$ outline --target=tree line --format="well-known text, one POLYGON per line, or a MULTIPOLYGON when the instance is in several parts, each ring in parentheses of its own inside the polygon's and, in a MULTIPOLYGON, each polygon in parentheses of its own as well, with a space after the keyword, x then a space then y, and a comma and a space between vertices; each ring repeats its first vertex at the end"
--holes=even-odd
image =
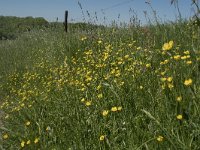
POLYGON ((23 17, 7 16, 0 16, 0 40, 13 39, 14 39, 21 33, 30 31, 37 28, 42 28, 47 27, 49 23, 44 18, 40 17, 36 18, 31 17, 27 17, 21 18, 23 17))

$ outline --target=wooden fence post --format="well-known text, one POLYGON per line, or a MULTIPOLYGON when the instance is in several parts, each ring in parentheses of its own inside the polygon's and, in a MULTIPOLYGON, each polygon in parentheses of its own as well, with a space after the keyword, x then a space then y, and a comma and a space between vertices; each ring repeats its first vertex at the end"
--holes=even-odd
POLYGON ((68 11, 65 11, 65 18, 64 22, 65 30, 66 34, 68 31, 68 11))

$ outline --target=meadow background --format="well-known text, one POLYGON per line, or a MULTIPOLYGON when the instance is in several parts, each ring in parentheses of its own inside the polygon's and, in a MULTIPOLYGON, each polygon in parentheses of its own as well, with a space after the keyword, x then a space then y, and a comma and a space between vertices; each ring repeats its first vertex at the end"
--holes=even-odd
MULTIPOLYGON (((114 22, 109 26, 80 23, 69 24, 69 31, 66 35, 62 22, 49 23, 42 18, 30 18, 2 17, 0 21, 2 27, 0 31, 1 38, 0 45, 0 149, 39 149, 58 150, 65 149, 70 150, 83 149, 88 150, 111 149, 116 150, 131 149, 187 149, 196 150, 200 149, 200 41, 200 22, 198 16, 188 19, 184 19, 179 16, 175 22, 159 22, 156 16, 145 25, 141 25, 139 20, 135 19, 131 22, 118 24, 114 22)), ((194 5, 198 8, 194 0, 194 5)))

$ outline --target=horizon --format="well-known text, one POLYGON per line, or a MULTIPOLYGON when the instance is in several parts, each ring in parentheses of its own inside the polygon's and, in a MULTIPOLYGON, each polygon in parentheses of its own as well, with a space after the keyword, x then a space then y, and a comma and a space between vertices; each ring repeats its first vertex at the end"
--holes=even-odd
MULTIPOLYGON (((130 23, 130 18, 135 19, 143 24, 148 23, 147 19, 151 19, 151 21, 155 21, 154 10, 156 11, 156 16, 158 20, 162 22, 171 21, 175 21, 179 16, 178 12, 174 5, 170 5, 170 0, 162 0, 162 2, 158 0, 150 0, 151 6, 146 3, 146 0, 112 0, 106 1, 104 0, 95 2, 91 0, 76 0, 70 1, 64 0, 60 0, 56 2, 51 0, 45 0, 41 1, 37 0, 33 1, 27 0, 21 0, 16 3, 14 0, 5 0, 7 1, 0 0, 1 3, 0 8, 0 15, 2 16, 31 17, 42 17, 49 22, 64 22, 64 14, 66 10, 70 13, 68 17, 69 23, 84 22, 88 22, 96 24, 109 24, 114 21, 117 23, 130 23), (146 12, 146 18, 144 17, 146 12)), ((193 16, 193 8, 191 4, 191 0, 180 0, 179 3, 179 7, 181 14, 182 19, 188 19, 193 16)))

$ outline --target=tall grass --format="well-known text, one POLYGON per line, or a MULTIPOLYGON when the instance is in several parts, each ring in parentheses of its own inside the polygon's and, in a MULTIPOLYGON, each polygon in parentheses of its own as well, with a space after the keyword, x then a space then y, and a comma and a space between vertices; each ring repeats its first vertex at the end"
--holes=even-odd
POLYGON ((188 21, 178 21, 180 22, 151 25, 144 27, 137 26, 124 28, 117 27, 97 28, 88 33, 79 30, 65 34, 62 28, 49 29, 30 32, 13 41, 0 42, 0 63, 1 78, 0 85, 2 120, 3 124, 0 128, 1 138, 0 144, 2 149, 92 149, 200 149, 200 116, 200 76, 199 27, 188 21))

